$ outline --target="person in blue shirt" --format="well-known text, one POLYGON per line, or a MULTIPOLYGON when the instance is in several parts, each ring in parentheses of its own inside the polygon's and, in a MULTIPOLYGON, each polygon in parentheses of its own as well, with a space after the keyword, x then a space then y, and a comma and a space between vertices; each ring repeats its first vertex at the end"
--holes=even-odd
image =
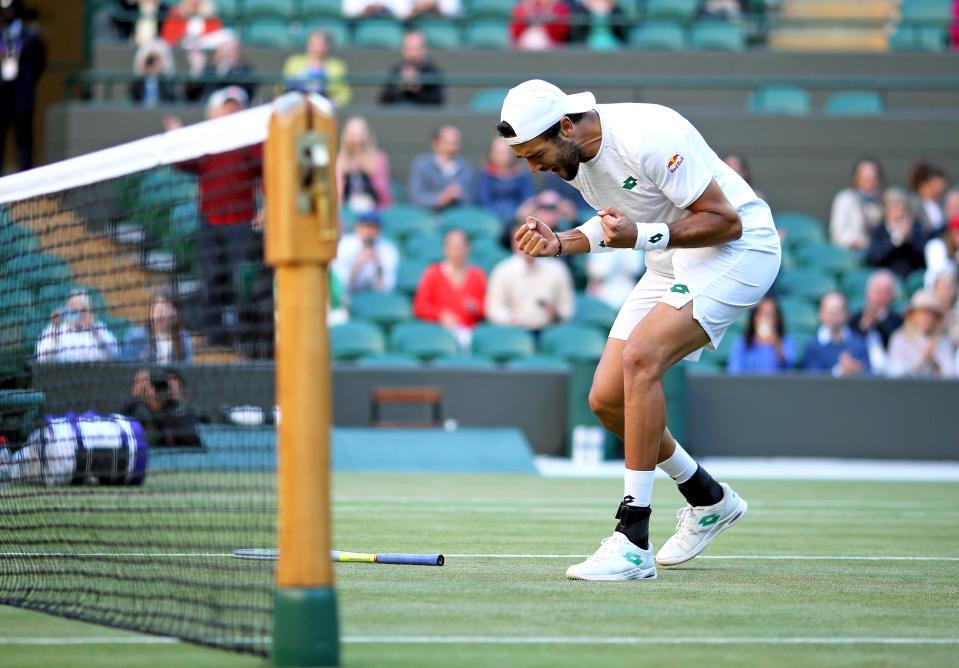
POLYGON ((475 201, 477 205, 487 208, 499 218, 505 229, 511 228, 515 223, 517 209, 527 200, 534 196, 534 186, 532 176, 527 166, 516 159, 508 144, 501 137, 495 137, 492 142, 488 156, 488 162, 482 171, 477 174, 475 188, 475 201))
POLYGON ((774 374, 783 372, 793 367, 795 363, 795 346, 792 338, 784 332, 783 319, 777 302, 773 297, 767 296, 752 310, 744 333, 734 343, 727 362, 727 372, 731 374, 774 374))
POLYGON ((803 361, 803 368, 808 371, 831 374, 836 377, 853 376, 871 372, 866 344, 861 336, 848 327, 848 311, 845 297, 839 292, 829 292, 821 298, 819 313, 821 325, 815 336, 806 346, 803 361))

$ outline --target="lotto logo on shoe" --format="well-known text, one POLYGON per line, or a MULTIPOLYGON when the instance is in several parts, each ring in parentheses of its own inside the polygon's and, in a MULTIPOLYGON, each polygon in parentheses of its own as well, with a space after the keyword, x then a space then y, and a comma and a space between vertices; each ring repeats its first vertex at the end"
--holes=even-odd
POLYGON ((643 562, 642 556, 633 552, 629 552, 624 555, 624 559, 636 565, 637 566, 641 566, 643 562))
POLYGON ((682 155, 677 153, 673 155, 670 159, 667 164, 667 168, 670 173, 674 173, 678 170, 684 159, 682 155))
POLYGON ((720 515, 716 513, 705 516, 699 520, 699 525, 705 527, 710 526, 716 523, 719 519, 720 515))

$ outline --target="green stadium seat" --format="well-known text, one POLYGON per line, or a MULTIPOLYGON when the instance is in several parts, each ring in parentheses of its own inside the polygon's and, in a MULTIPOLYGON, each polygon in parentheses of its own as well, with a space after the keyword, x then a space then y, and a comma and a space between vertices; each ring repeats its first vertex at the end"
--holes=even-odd
POLYGON ((231 23, 241 15, 242 0, 216 0, 215 5, 216 15, 225 22, 231 23))
POLYGON ((469 108, 473 111, 496 113, 500 112, 509 88, 489 88, 478 91, 471 97, 469 104, 469 108))
POLYGON ((809 242, 795 246, 796 257, 800 267, 814 269, 838 275, 861 267, 863 263, 860 254, 841 247, 830 244, 817 244, 809 242))
POLYGON ((460 48, 461 42, 461 36, 460 31, 456 24, 450 19, 433 18, 416 21, 415 28, 425 35, 428 44, 431 48, 439 50, 460 48))
POLYGON ((350 31, 348 23, 344 20, 333 17, 310 17, 303 20, 301 34, 301 41, 305 42, 310 33, 319 30, 325 31, 328 35, 333 46, 337 48, 346 48, 350 43, 350 31))
POLYGON ((470 259, 471 264, 479 268, 488 276, 489 276, 498 264, 509 257, 511 253, 504 250, 486 249, 478 252, 471 252, 470 259))
POLYGON ((688 23, 696 16, 701 4, 701 0, 647 0, 645 15, 647 19, 658 20, 668 20, 677 21, 683 23, 688 23))
POLYGON ((278 17, 286 19, 293 19, 298 13, 297 9, 298 0, 243 0, 243 10, 244 16, 250 17, 255 16, 269 16, 278 17))
POLYGON ((789 85, 775 85, 760 88, 752 92, 748 98, 747 107, 750 112, 760 114, 793 115, 808 115, 811 110, 811 103, 809 93, 801 88, 789 85))
POLYGON ((385 353, 385 344, 383 334, 375 324, 370 322, 355 320, 330 327, 331 354, 334 361, 352 361, 362 357, 385 353))
POLYGON ((735 52, 744 50, 746 46, 745 34, 742 26, 737 23, 722 21, 702 21, 694 24, 690 32, 690 45, 694 48, 702 50, 728 51, 735 52))
POLYGON ((686 48, 686 36, 683 27, 676 23, 661 21, 646 21, 634 27, 630 33, 629 42, 632 47, 642 50, 656 50, 677 51, 686 48))
POLYGON ((41 253, 24 253, 11 258, 5 263, 4 269, 10 277, 14 279, 21 288, 32 289, 42 283, 44 279, 44 271, 47 265, 46 256, 41 253))
POLYGON ((781 273, 775 284, 778 292, 794 297, 805 299, 809 301, 818 303, 821 297, 828 292, 837 290, 837 284, 834 278, 830 275, 817 270, 807 269, 799 269, 785 273, 781 273))
POLYGON ((470 238, 497 237, 501 234, 502 225, 497 217, 489 211, 480 207, 461 206, 448 209, 442 213, 440 220, 443 233, 453 229, 463 230, 470 238))
POLYGON ((460 354, 440 357, 433 360, 431 366, 437 368, 453 368, 494 370, 498 368, 497 364, 492 360, 486 357, 479 355, 460 354))
POLYGON ((593 327, 574 324, 570 325, 562 324, 553 326, 543 331, 540 342, 540 347, 544 353, 572 362, 577 361, 594 361, 600 359, 608 338, 599 330, 593 327))
POLYGON ((17 287, 8 287, 4 286, 4 291, 0 296, 0 314, 28 313, 34 310, 35 303, 33 291, 23 286, 17 287))
POLYGON ((408 295, 414 295, 417 289, 423 273, 430 264, 418 259, 411 259, 407 258, 400 261, 397 268, 396 289, 408 295))
POLYGON ((139 196, 140 200, 136 208, 148 209, 154 209, 173 206, 180 203, 196 200, 198 195, 198 182, 196 176, 188 172, 164 166, 149 170, 139 182, 139 196))
POLYGON ((510 42, 509 22, 486 18, 472 21, 467 25, 464 35, 464 42, 467 47, 478 49, 486 49, 505 50, 509 48, 510 42))
POLYGON ((908 299, 918 290, 924 288, 925 282, 925 269, 919 269, 910 273, 903 282, 903 298, 908 299))
POLYGON ((398 324, 391 332, 390 341, 390 346, 392 350, 410 355, 422 360, 432 360, 436 358, 460 354, 460 347, 455 337, 446 329, 435 323, 420 321, 410 321, 398 324))
POLYGON ((707 376, 722 375, 725 371, 725 366, 716 355, 716 354, 705 350, 697 362, 691 362, 685 361, 682 363, 686 374, 689 376, 707 376))
POLYGON ((387 331, 396 324, 412 318, 411 301, 405 294, 369 291, 356 293, 350 297, 349 311, 353 318, 370 321, 375 323, 387 331))
POLYGON ((504 362, 511 359, 524 356, 532 355, 536 349, 532 334, 524 328, 511 326, 487 324, 479 324, 474 331, 472 342, 472 353, 488 356, 498 362, 504 362))
POLYGON ((618 311, 603 301, 580 292, 576 297, 575 311, 572 322, 593 326, 607 333, 616 317, 618 311))
MULTIPOLYGON (((55 310, 63 307, 73 287, 68 283, 52 284, 40 286, 35 305, 37 314, 48 319, 55 310)), ((0 290, 4 289, 0 286, 0 290)))
POLYGON ((288 22, 279 18, 256 18, 249 21, 242 30, 243 41, 249 45, 273 48, 289 48, 296 43, 295 37, 288 22))
POLYGON ((806 348, 808 344, 815 336, 815 331, 811 332, 788 332, 793 341, 796 358, 796 368, 801 368, 804 358, 806 348))
POLYGON ((515 3, 515 0, 470 0, 468 10, 468 14, 471 19, 488 18, 510 19, 512 15, 515 3))
POLYGON ((132 324, 130 320, 106 314, 99 318, 108 329, 114 336, 118 342, 123 342, 132 324))
POLYGON ((946 37, 945 32, 936 26, 912 24, 903 22, 896 29, 889 38, 889 46, 891 51, 911 51, 940 52, 946 50, 946 37))
POLYGON ((882 115, 884 111, 883 101, 879 93, 874 91, 840 91, 829 95, 825 102, 824 111, 827 115, 836 116, 873 116, 882 115))
MULTIPOLYGON (((13 223, 0 227, 0 259, 7 261, 12 258, 21 255, 40 252, 40 244, 36 233, 28 227, 13 223)), ((0 266, 0 275, 4 273, 4 268, 0 266)))
POLYGON ((400 23, 385 19, 368 19, 358 23, 354 28, 353 47, 380 49, 399 50, 403 40, 404 28, 400 23))
POLYGON ((408 237, 403 245, 403 252, 405 257, 421 261, 430 264, 443 260, 443 243, 442 236, 437 233, 426 233, 426 234, 408 237))
POLYGON ((422 367, 422 362, 414 356, 401 353, 385 353, 361 357, 357 361, 357 366, 364 367, 415 368, 422 367))
POLYGON ((342 17, 342 0, 300 0, 300 13, 304 18, 321 16, 338 18, 342 17))
POLYGON ((778 212, 773 215, 776 227, 786 233, 784 243, 792 247, 797 247, 801 244, 809 242, 816 243, 825 243, 825 226, 815 217, 796 212, 778 212))
POLYGON ((433 214, 426 209, 413 205, 401 205, 392 206, 381 213, 381 217, 383 224, 384 233, 390 237, 401 241, 411 236, 436 232, 438 227, 433 214))
POLYGON ((784 329, 789 334, 797 331, 806 332, 815 331, 819 325, 817 306, 806 300, 793 297, 785 297, 777 301, 783 318, 784 329))
POLYGON ((513 359, 506 363, 505 368, 516 370, 544 370, 567 371, 571 369, 570 363, 562 357, 550 355, 533 355, 531 356, 513 359))
POLYGON ((952 0, 902 0, 901 13, 903 22, 933 24, 942 27, 948 27, 952 20, 952 0))

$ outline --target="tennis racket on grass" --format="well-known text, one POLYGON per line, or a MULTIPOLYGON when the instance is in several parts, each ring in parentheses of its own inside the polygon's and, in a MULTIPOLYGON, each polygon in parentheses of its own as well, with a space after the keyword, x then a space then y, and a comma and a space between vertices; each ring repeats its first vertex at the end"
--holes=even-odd
MULTIPOLYGON (((330 554, 332 562, 343 563, 374 563, 396 565, 442 566, 445 560, 442 554, 367 553, 332 550, 330 554)), ((278 560, 279 552, 274 548, 242 548, 233 551, 233 557, 252 560, 278 560)))

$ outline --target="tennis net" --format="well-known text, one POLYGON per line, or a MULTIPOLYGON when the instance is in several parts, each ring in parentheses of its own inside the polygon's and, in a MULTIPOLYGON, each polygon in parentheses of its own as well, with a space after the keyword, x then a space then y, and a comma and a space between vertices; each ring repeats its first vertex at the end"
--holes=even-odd
POLYGON ((273 280, 262 260, 262 148, 271 108, 260 106, 0 180, 0 517, 0 603, 241 651, 267 654, 272 633, 273 562, 232 559, 234 548, 275 545, 275 439, 273 357, 273 280))

